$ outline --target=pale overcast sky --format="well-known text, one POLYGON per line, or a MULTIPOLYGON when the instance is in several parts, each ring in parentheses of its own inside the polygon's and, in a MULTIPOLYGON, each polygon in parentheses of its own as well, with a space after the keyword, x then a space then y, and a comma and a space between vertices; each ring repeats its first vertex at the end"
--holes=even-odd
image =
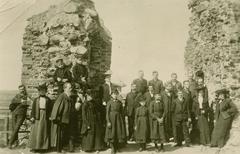
MULTIPOLYGON (((164 81, 169 80, 171 72, 175 72, 179 74, 179 79, 183 81, 185 72, 184 69, 184 50, 188 36, 188 28, 190 12, 187 8, 187 0, 94 0, 96 8, 106 27, 111 31, 113 39, 112 70, 114 74, 113 77, 114 80, 121 80, 128 84, 137 76, 137 71, 141 69, 145 71, 145 75, 147 79, 151 79, 151 72, 155 70, 159 71, 159 77, 164 81)), ((0 89, 16 89, 21 77, 21 55, 22 37, 26 23, 26 19, 32 15, 47 10, 50 4, 56 4, 66 0, 0 0, 0 89)))

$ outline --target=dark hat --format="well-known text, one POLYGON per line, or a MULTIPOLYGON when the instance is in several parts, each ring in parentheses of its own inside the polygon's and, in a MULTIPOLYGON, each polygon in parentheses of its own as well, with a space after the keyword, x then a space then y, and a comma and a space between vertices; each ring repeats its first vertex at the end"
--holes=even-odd
POLYGON ((195 75, 197 77, 204 78, 204 72, 201 70, 200 70, 196 72, 195 75))
POLYGON ((111 92, 112 95, 113 93, 118 95, 119 93, 118 89, 117 88, 115 89, 111 92))
POLYGON ((39 90, 47 90, 47 86, 46 83, 42 83, 44 84, 39 84, 37 88, 39 90))
POLYGON ((229 90, 228 90, 224 88, 222 89, 216 90, 215 93, 219 95, 220 94, 229 94, 229 90))
POLYGON ((145 97, 142 95, 137 98, 138 102, 145 101, 145 97))

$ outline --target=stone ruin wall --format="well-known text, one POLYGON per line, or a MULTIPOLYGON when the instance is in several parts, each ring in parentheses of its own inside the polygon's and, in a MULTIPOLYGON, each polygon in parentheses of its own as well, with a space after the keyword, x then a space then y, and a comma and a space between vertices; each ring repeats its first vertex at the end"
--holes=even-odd
MULTIPOLYGON (((213 94, 214 90, 224 87, 230 89, 230 94, 238 108, 240 109, 240 0, 190 0, 189 5, 189 9, 191 10, 189 38, 187 44, 185 54, 185 66, 188 72, 193 72, 202 69, 205 73, 206 82, 209 88, 210 97, 213 94)), ((233 127, 231 131, 230 139, 225 147, 229 149, 229 150, 233 150, 240 147, 240 140, 238 139, 240 134, 240 120, 238 116, 237 118, 233 123, 233 127)))
POLYGON ((45 12, 35 15, 28 19, 28 25, 26 26, 23 38, 22 55, 22 83, 26 85, 29 93, 34 97, 36 94, 36 87, 39 83, 50 82, 54 73, 55 67, 55 58, 60 55, 64 57, 65 64, 71 67, 79 57, 84 60, 88 69, 88 83, 97 89, 99 85, 103 82, 103 73, 110 68, 111 60, 111 47, 112 47, 110 34, 104 26, 95 9, 92 1, 88 0, 69 0, 57 6, 52 6, 45 12))

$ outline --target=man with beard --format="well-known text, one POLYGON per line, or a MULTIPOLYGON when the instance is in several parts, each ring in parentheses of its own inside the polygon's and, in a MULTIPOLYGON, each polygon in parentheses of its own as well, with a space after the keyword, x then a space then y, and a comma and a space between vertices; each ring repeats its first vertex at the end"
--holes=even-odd
POLYGON ((71 110, 73 105, 72 102, 71 97, 70 97, 72 93, 72 87, 71 83, 67 82, 63 85, 64 92, 59 95, 55 103, 54 104, 51 115, 52 126, 51 129, 51 146, 57 149, 58 152, 61 152, 63 148, 64 142, 69 141, 69 145, 70 151, 72 151, 72 143, 71 139, 69 140, 69 132, 73 131, 75 130, 70 130, 71 118, 71 110))

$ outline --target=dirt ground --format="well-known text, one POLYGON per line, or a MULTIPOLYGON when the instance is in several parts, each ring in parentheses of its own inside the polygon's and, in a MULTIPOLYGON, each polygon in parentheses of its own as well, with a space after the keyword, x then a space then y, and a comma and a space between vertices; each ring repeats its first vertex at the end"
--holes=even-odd
MULTIPOLYGON (((164 152, 160 152, 158 153, 171 154, 236 154, 238 153, 239 154, 240 150, 239 148, 227 148, 227 147, 218 151, 218 149, 217 148, 213 148, 200 146, 195 145, 190 147, 173 147, 173 145, 171 144, 166 144, 165 146, 165 150, 164 152)), ((125 154, 154 154, 157 152, 155 152, 152 144, 148 144, 147 149, 147 150, 142 152, 138 152, 138 145, 134 143, 130 143, 125 146, 127 147, 122 148, 120 152, 118 153, 125 154)), ((11 150, 6 148, 2 148, 1 150, 0 148, 0 154, 31 154, 31 153, 28 148, 22 149, 15 149, 11 150)), ((109 149, 105 151, 101 151, 100 154, 109 154, 111 153, 110 149, 109 149)), ((72 154, 77 153, 85 154, 85 152, 81 151, 76 151, 72 154)), ((57 152, 52 152, 49 154, 57 154, 57 152)), ((89 154, 92 154, 96 152, 93 152, 89 154)))

